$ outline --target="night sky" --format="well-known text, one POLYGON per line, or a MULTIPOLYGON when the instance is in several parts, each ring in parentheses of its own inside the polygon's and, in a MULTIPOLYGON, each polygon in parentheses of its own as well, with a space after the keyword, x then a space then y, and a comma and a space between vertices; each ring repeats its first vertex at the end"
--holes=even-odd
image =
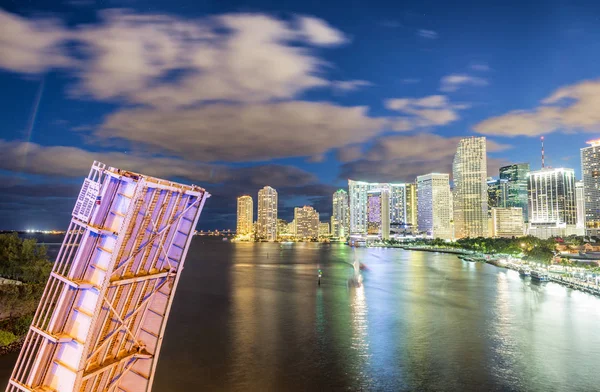
POLYGON ((546 135, 546 165, 580 169, 579 150, 587 140, 600 137, 600 4, 596 2, 549 1, 270 1, 126 0, 14 1, 0 0, 0 229, 66 229, 80 185, 94 159, 109 165, 202 186, 214 195, 206 204, 199 229, 235 228, 236 196, 249 193, 255 200, 259 188, 269 184, 279 191, 280 218, 291 219, 293 206, 311 204, 322 213, 322 221, 330 215, 332 193, 352 179, 370 181, 413 181, 416 175, 434 171, 449 172, 459 137, 479 135, 488 136, 488 175, 495 176, 500 165, 528 161, 534 170, 540 167, 540 135, 546 135))

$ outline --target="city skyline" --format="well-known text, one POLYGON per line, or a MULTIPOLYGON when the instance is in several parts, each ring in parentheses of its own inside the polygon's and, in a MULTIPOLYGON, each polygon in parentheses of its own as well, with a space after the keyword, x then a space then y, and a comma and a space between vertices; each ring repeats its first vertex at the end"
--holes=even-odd
POLYGON ((499 166, 528 161, 534 171, 541 167, 539 136, 546 136, 546 166, 574 168, 577 180, 582 178, 579 149, 600 130, 594 102, 600 94, 599 72, 589 56, 600 35, 595 28, 596 5, 574 9, 565 1, 543 10, 533 20, 545 22, 532 25, 532 7, 522 2, 507 8, 503 17, 465 1, 434 6, 409 1, 392 9, 359 3, 351 10, 342 3, 317 6, 300 2, 276 3, 256 1, 249 10, 245 3, 233 1, 204 7, 177 0, 167 3, 152 0, 142 3, 119 0, 104 2, 78 1, 47 2, 36 0, 25 2, 0 2, 0 19, 7 38, 0 43, 0 77, 3 127, 0 131, 0 202, 0 229, 58 229, 66 225, 80 180, 95 159, 130 170, 200 185, 213 192, 199 229, 236 228, 235 208, 237 195, 254 192, 267 183, 279 190, 282 201, 279 214, 289 220, 296 205, 314 205, 325 218, 331 215, 330 195, 350 178, 367 182, 409 183, 425 172, 449 173, 458 140, 466 136, 487 136, 488 176, 497 176, 499 166), (512 26, 501 43, 496 38, 508 22, 512 26), (206 40, 187 39, 204 36, 206 40))

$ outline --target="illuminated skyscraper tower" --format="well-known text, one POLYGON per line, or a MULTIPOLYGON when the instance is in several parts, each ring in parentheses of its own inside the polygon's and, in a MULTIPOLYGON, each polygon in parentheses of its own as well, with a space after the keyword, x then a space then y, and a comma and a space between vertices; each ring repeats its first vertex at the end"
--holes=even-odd
POLYGON ((455 234, 457 238, 472 237, 488 237, 488 205, 487 180, 486 137, 473 137, 460 140, 453 164, 454 189, 453 193, 454 203, 454 220, 455 234))
POLYGON ((95 161, 82 187, 72 214, 72 218, 7 388, 7 392, 30 391, 113 391, 146 392, 151 390, 169 313, 191 239, 208 193, 202 188, 184 185, 106 166, 95 161))
POLYGON ((449 174, 442 174, 433 173, 417 177, 418 224, 419 231, 426 233, 434 238, 452 239, 452 231, 450 223, 450 204, 451 196, 449 184, 449 174))
POLYGON ((238 197, 237 202, 237 229, 236 231, 237 235, 248 235, 252 233, 253 229, 253 201, 251 196, 246 195, 238 197))
POLYGON ((499 176, 501 181, 507 181, 506 186, 507 187, 506 194, 505 206, 508 207, 522 208, 524 221, 529 222, 528 205, 528 176, 530 171, 530 167, 529 163, 518 163, 502 167, 499 170, 499 176))
POLYGON ((333 237, 342 238, 349 235, 349 224, 350 220, 349 213, 349 205, 348 194, 345 190, 341 189, 333 193, 333 205, 331 221, 331 233, 333 237))
POLYGON ((587 142, 590 146, 580 149, 581 157, 582 175, 584 186, 583 190, 584 194, 585 212, 585 225, 587 233, 591 235, 598 235, 600 232, 600 139, 587 142))
POLYGON ((361 235, 367 233, 367 191, 369 188, 369 184, 365 182, 359 181, 348 180, 349 192, 350 219, 349 217, 350 225, 350 234, 357 234, 361 235))
POLYGON ((306 239, 317 239, 319 234, 319 214, 313 207, 309 206, 305 206, 303 207, 296 207, 294 210, 295 232, 296 237, 306 239))
POLYGON ((258 191, 258 212, 257 223, 258 237, 270 241, 277 241, 277 225, 278 203, 278 195, 275 189, 269 186, 266 186, 258 191))

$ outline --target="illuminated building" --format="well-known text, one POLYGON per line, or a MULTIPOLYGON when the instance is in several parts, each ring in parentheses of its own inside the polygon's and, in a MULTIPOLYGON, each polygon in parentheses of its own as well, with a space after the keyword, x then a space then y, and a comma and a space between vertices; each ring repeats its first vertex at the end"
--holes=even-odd
POLYGON ((326 237, 330 236, 330 227, 328 222, 320 222, 319 225, 318 233, 319 237, 326 237))
POLYGON ((502 208, 507 207, 508 193, 508 181, 503 179, 493 180, 491 179, 487 181, 488 207, 491 214, 491 208, 502 208))
POLYGON ((598 235, 600 232, 600 139, 587 142, 590 146, 582 148, 580 151, 581 157, 582 177, 584 185, 583 191, 584 193, 585 217, 585 224, 587 235, 598 235))
POLYGON ((530 171, 530 167, 529 163, 518 163, 502 167, 499 170, 499 179, 507 181, 507 186, 505 206, 508 207, 518 207, 522 208, 524 221, 529 222, 528 205, 528 176, 530 171))
POLYGON ((296 231, 295 222, 295 220, 293 220, 289 223, 288 223, 286 232, 289 234, 295 235, 296 231))
POLYGON ((239 235, 247 235, 252 234, 253 230, 253 201, 251 196, 245 195, 237 198, 237 226, 236 233, 239 235))
POLYGON ((278 202, 278 195, 275 189, 269 186, 264 186, 258 193, 257 235, 259 239, 263 239, 269 241, 275 241, 277 238, 277 224, 278 202))
POLYGON ((577 228, 585 228, 585 208, 584 185, 584 181, 576 181, 575 187, 576 193, 576 200, 577 220, 576 224, 577 228))
POLYGON ((406 184, 381 184, 385 187, 386 185, 389 186, 389 198, 390 220, 390 224, 393 226, 404 226, 406 223, 407 210, 406 195, 406 184))
POLYGON ((122 391, 139 392, 151 390, 168 319, 174 296, 196 225, 205 202, 210 195, 203 189, 109 167, 95 161, 77 199, 70 224, 28 332, 7 388, 7 392, 30 391, 122 391))
POLYGON ((434 238, 451 239, 452 235, 450 211, 450 201, 451 199, 448 174, 442 174, 433 173, 417 177, 418 225, 419 231, 426 233, 434 238))
POLYGON ((408 183, 410 184, 406 184, 406 217, 405 221, 406 225, 416 229, 418 225, 417 222, 417 185, 413 183, 408 183))
POLYGON ((350 234, 367 234, 367 197, 368 183, 359 181, 348 180, 349 194, 349 210, 350 234))
POLYGON ((507 237, 505 238, 519 237, 524 235, 524 225, 522 209, 518 207, 508 207, 504 208, 498 207, 493 207, 491 210, 491 224, 492 230, 491 235, 494 237, 507 237))
POLYGON ((453 162, 453 171, 454 189, 453 193, 454 205, 453 217, 455 234, 457 238, 476 237, 488 237, 488 205, 487 180, 486 137, 471 137, 460 140, 453 162))
POLYGON ((390 227, 390 190, 386 188, 382 188, 367 191, 367 227, 368 229, 367 234, 377 236, 382 239, 389 239, 390 227))
POLYGON ((529 234, 542 238, 548 238, 552 236, 566 236, 579 233, 576 229, 577 217, 575 183, 575 174, 573 169, 563 168, 546 168, 530 172, 528 189, 529 197, 529 207, 530 221, 529 234))
POLYGON ((331 236, 339 238, 343 238, 349 235, 349 227, 350 223, 348 194, 345 190, 341 189, 333 193, 333 206, 331 220, 331 236))
POLYGON ((306 239, 317 239, 319 234, 319 214, 313 207, 309 206, 305 206, 303 207, 296 207, 294 210, 295 232, 296 237, 306 239))

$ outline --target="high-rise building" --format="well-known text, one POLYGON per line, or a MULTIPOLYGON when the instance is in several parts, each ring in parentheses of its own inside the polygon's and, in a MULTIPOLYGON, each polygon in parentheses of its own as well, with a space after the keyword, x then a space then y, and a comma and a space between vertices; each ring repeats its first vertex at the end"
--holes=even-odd
POLYGON ((390 190, 387 188, 380 188, 367 191, 367 225, 367 235, 374 235, 378 236, 382 239, 389 239, 390 227, 390 190))
POLYGON ((508 207, 504 208, 498 207, 493 207, 491 210, 491 226, 492 228, 491 237, 505 237, 510 238, 523 236, 525 227, 524 226, 523 216, 521 208, 517 207, 508 207))
POLYGON ((365 182, 350 180, 348 180, 349 194, 349 202, 350 210, 349 208, 350 234, 357 234, 362 235, 367 233, 367 192, 369 184, 365 182))
POLYGON ((350 223, 349 208, 348 194, 345 190, 341 189, 333 193, 333 206, 331 220, 331 233, 333 237, 343 238, 349 235, 349 227, 350 223))
POLYGON ((548 238, 552 236, 564 236, 578 233, 576 229, 577 217, 575 182, 575 174, 573 169, 563 168, 546 168, 530 172, 528 190, 529 196, 530 234, 542 238, 548 238))
POLYGON ((406 184, 389 184, 389 197, 390 219, 390 224, 396 227, 405 226, 407 221, 406 184))
POLYGON ((577 220, 576 224, 577 228, 585 228, 585 205, 584 188, 584 184, 583 180, 581 181, 576 181, 575 187, 576 193, 576 200, 577 220))
POLYGON ((415 231, 418 225, 417 220, 417 188, 416 183, 410 183, 406 185, 406 225, 412 227, 415 231))
POLYGON ((258 191, 258 206, 257 229, 257 236, 261 239, 269 241, 277 241, 277 225, 278 203, 278 195, 276 190, 268 185, 258 191))
POLYGON ((320 222, 319 224, 319 228, 318 232, 319 237, 326 237, 330 236, 330 227, 328 222, 320 222))
POLYGON ((453 171, 454 189, 453 193, 454 203, 454 222, 455 234, 457 238, 474 237, 488 237, 488 210, 487 177, 486 137, 471 137, 460 140, 453 162, 453 171))
POLYGON ((488 197, 488 207, 491 212, 491 208, 502 208, 507 207, 508 193, 508 180, 500 179, 496 180, 490 179, 487 182, 488 191, 487 189, 488 197))
POLYGON ((417 191, 418 211, 417 218, 419 231, 424 232, 435 238, 451 239, 452 235, 452 231, 450 223, 450 199, 449 174, 442 174, 433 173, 417 177, 417 191))
POLYGON ((236 234, 242 236, 252 234, 253 230, 253 201, 251 196, 245 195, 237 198, 237 223, 236 234))
POLYGON ((528 176, 530 171, 530 167, 529 163, 518 163, 502 167, 499 170, 499 174, 500 180, 507 180, 506 207, 518 207, 522 208, 523 214, 523 218, 525 222, 529 222, 528 209, 528 176))
POLYGON ((300 238, 309 239, 317 239, 319 234, 319 214, 313 207, 309 206, 302 207, 296 207, 294 211, 295 231, 296 237, 300 238))
POLYGON ((289 223, 286 220, 282 219, 278 219, 277 222, 277 232, 280 237, 282 235, 293 234, 288 232, 289 223))
POLYGON ((600 232, 600 139, 587 142, 591 146, 585 147, 580 150, 581 156, 582 176, 584 185, 585 223, 587 233, 591 235, 598 235, 600 232))

